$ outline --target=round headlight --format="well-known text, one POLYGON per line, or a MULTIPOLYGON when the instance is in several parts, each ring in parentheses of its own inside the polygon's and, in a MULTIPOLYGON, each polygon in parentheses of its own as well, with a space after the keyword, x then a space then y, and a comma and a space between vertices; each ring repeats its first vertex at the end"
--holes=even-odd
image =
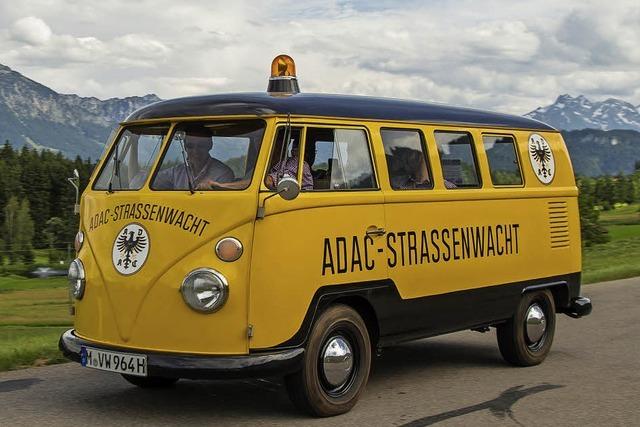
POLYGON ((79 252, 84 242, 84 235, 82 231, 78 231, 75 237, 74 241, 74 245, 76 252, 79 252))
POLYGON ((85 288, 86 279, 84 267, 80 259, 74 259, 70 264, 68 272, 68 276, 70 291, 75 298, 79 300, 83 297, 84 292, 85 288))
POLYGON ((193 271, 186 276, 181 286, 180 290, 184 300, 187 305, 198 312, 207 313, 211 313, 216 311, 222 307, 228 298, 228 284, 226 279, 222 274, 210 269, 201 268, 193 271))
POLYGON ((243 248, 241 243, 238 239, 231 237, 227 237, 222 239, 217 243, 215 247, 215 251, 217 255, 222 261, 231 262, 239 259, 243 252, 243 248))

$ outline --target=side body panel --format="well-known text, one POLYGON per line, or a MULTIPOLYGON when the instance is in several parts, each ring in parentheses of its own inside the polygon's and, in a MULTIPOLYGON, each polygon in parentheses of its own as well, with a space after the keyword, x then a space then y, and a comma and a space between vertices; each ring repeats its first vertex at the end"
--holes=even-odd
MULTIPOLYGON (((368 123, 380 191, 364 212, 357 199, 334 193, 301 193, 298 199, 288 202, 275 198, 267 201, 267 218, 256 223, 250 316, 255 334, 249 345, 253 349, 301 345, 317 311, 328 301, 359 296, 374 308, 382 342, 394 342, 399 336, 418 337, 503 321, 512 314, 521 293, 527 286, 554 283, 562 287, 562 303, 579 292, 580 252, 580 234, 577 195, 572 168, 562 139, 558 133, 542 133, 552 148, 557 169, 552 184, 546 185, 539 182, 530 163, 527 144, 530 132, 394 123, 368 123), (395 191, 391 190, 380 129, 384 128, 420 129, 425 136, 435 187, 428 190, 395 191), (374 270, 362 272, 332 272, 322 269, 324 257, 323 242, 362 236, 379 204, 378 194, 383 194, 385 212, 374 216, 384 218, 385 236, 376 238, 377 257, 374 270), (433 131, 437 130, 471 132, 474 141, 482 187, 471 189, 445 189, 433 131), (495 187, 492 182, 482 142, 482 134, 510 134, 515 138, 524 185, 516 187, 495 187), (258 254, 270 253, 270 262, 257 259, 258 254)), ((353 121, 336 121, 344 126, 363 124, 353 121)), ((346 260, 353 259, 353 250, 347 245, 346 260)), ((331 125, 334 121, 317 119, 318 123, 331 125)))

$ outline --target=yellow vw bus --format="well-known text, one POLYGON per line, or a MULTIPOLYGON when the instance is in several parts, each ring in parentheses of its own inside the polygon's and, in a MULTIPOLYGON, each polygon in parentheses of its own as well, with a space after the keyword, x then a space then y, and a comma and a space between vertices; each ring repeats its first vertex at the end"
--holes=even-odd
POLYGON ((283 55, 274 60, 268 92, 214 95, 162 101, 136 111, 122 124, 82 195, 76 258, 68 268, 76 326, 62 335, 59 347, 66 357, 87 367, 116 372, 139 387, 169 386, 178 380, 283 375, 293 403, 312 414, 325 417, 350 411, 366 386, 373 354, 379 349, 404 341, 469 329, 484 331, 495 326, 499 348, 506 362, 522 366, 538 365, 548 355, 553 340, 556 312, 578 317, 591 313, 591 302, 580 294, 581 250, 577 195, 571 163, 560 133, 543 123, 522 117, 396 99, 299 93, 293 60, 283 55))

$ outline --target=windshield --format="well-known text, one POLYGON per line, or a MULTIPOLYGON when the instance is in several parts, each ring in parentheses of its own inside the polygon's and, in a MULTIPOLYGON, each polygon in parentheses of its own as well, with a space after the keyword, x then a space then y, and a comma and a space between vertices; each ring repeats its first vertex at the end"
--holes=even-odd
POLYGON ((169 129, 169 125, 155 125, 153 126, 142 126, 126 128, 121 134, 115 146, 111 151, 95 183, 93 188, 97 190, 135 190, 140 189, 148 177, 151 168, 159 152, 161 144, 169 129))
POLYGON ((152 190, 230 190, 247 188, 252 177, 264 131, 265 123, 259 120, 246 120, 231 122, 190 122, 177 125, 151 185, 152 190))

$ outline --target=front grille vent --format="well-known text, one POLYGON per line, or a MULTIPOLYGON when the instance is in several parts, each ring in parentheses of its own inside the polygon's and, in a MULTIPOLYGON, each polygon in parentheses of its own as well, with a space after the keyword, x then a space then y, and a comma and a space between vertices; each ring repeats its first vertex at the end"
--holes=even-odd
POLYGON ((552 201, 548 203, 548 212, 550 236, 550 244, 552 249, 562 248, 570 246, 569 227, 568 209, 566 201, 552 201))

